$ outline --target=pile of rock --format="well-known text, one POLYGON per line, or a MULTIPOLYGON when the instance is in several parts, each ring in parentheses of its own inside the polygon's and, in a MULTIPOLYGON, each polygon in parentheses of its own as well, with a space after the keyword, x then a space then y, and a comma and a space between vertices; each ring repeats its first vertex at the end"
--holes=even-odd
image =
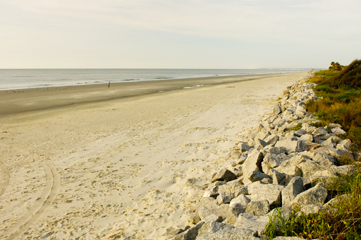
MULTIPOLYGON (((331 199, 325 187, 333 178, 342 174, 352 174, 356 169, 354 165, 348 165, 338 166, 338 161, 344 158, 349 158, 360 161, 360 154, 351 151, 352 144, 350 140, 342 140, 337 136, 345 133, 338 124, 331 124, 325 128, 315 126, 318 121, 310 114, 306 112, 305 105, 307 101, 317 99, 313 90, 313 84, 302 80, 287 89, 282 99, 274 106, 273 113, 264 119, 256 128, 252 129, 244 141, 237 143, 230 154, 230 166, 215 173, 212 178, 212 182, 207 186, 203 198, 199 200, 199 211, 190 217, 190 226, 180 231, 173 239, 262 239, 261 233, 265 228, 275 210, 280 210, 285 218, 293 211, 300 210, 305 213, 316 213, 325 209, 335 199, 331 199)), ((276 239, 298 239, 280 237, 276 239)))

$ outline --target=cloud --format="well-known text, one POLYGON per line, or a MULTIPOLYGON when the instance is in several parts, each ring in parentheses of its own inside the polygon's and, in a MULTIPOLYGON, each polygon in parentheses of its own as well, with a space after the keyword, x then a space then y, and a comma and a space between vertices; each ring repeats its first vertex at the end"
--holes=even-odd
POLYGON ((177 1, 155 0, 118 1, 112 0, 97 1, 93 0, 63 0, 59 1, 49 0, 36 0, 32 1, 18 0, 5 0, 7 5, 17 8, 24 14, 31 14, 43 17, 44 23, 48 19, 61 18, 63 24, 73 24, 78 21, 90 24, 94 22, 105 24, 112 24, 122 27, 131 27, 148 30, 217 38, 224 38, 241 39, 251 41, 262 41, 266 38, 282 41, 295 40, 306 40, 305 33, 316 34, 325 27, 331 28, 333 25, 352 24, 347 28, 347 32, 354 31, 358 25, 354 23, 360 9, 360 4, 353 0, 335 1, 264 0, 216 1, 192 0, 177 1))

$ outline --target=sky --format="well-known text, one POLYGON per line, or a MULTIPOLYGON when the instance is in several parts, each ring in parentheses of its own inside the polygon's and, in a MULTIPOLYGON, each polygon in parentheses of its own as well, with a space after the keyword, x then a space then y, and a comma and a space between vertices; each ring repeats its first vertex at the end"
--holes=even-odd
POLYGON ((361 59, 361 0, 199 0, 34 0, 0 0, 0 68, 178 68, 233 69, 256 68, 327 68, 332 61, 346 65, 355 59, 361 59))

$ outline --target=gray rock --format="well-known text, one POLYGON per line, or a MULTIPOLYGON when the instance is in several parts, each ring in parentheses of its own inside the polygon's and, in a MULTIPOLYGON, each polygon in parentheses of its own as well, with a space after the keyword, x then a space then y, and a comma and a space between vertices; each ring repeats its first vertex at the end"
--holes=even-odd
POLYGON ((235 228, 231 227, 233 228, 224 228, 214 233, 210 233, 202 235, 198 237, 197 236, 197 240, 218 240, 222 239, 233 240, 260 240, 260 238, 256 237, 256 232, 249 229, 239 228, 235 228))
POLYGON ((284 173, 281 173, 274 169, 271 169, 269 174, 272 178, 272 183, 278 185, 283 185, 283 186, 287 185, 290 180, 291 180, 292 176, 288 175, 284 173))
POLYGON ((306 135, 302 135, 300 138, 300 140, 303 140, 307 142, 307 141, 312 142, 313 140, 313 136, 310 134, 304 134, 306 135))
POLYGON ((245 195, 241 194, 236 198, 232 199, 232 201, 230 203, 231 210, 234 215, 237 216, 241 213, 244 213, 248 204, 250 201, 245 195))
POLYGON ((353 156, 351 152, 347 150, 336 149, 332 147, 327 146, 323 146, 323 147, 318 148, 313 152, 324 154, 330 155, 336 158, 349 158, 353 160, 353 156))
POLYGON ((269 170, 279 166, 285 161, 291 158, 291 157, 283 153, 275 154, 270 153, 266 154, 262 163, 262 169, 264 173, 269 174, 270 174, 269 170))
POLYGON ((249 229, 253 231, 258 235, 261 235, 262 232, 265 228, 269 221, 269 217, 267 216, 255 216, 251 214, 243 213, 241 213, 238 217, 236 222, 233 226, 238 228, 245 229, 249 229))
POLYGON ((318 206, 319 206, 323 205, 325 200, 327 196, 327 190, 324 188, 322 183, 320 183, 315 186, 301 193, 291 202, 292 208, 293 210, 297 210, 302 208, 302 206, 312 204, 318 206))
POLYGON ((244 184, 247 184, 251 182, 250 178, 254 171, 260 171, 262 167, 261 168, 261 163, 263 160, 263 154, 262 152, 258 150, 254 150, 247 158, 243 165, 243 172, 244 180, 244 184))
POLYGON ((272 179, 271 178, 270 176, 259 171, 253 171, 249 177, 248 180, 252 182, 260 181, 266 178, 272 179))
POLYGON ((297 130, 294 134, 296 135, 294 136, 300 137, 308 133, 307 132, 307 131, 303 129, 301 129, 297 130))
POLYGON ((340 138, 336 136, 332 136, 330 137, 326 140, 321 143, 322 146, 326 146, 333 147, 333 148, 336 147, 337 143, 338 144, 340 140, 340 138))
POLYGON ((270 206, 268 201, 267 200, 263 200, 261 201, 251 201, 247 206, 245 212, 249 214, 251 214, 257 216, 262 216, 266 214, 270 211, 270 206))
POLYGON ((234 223, 236 220, 236 218, 232 212, 231 208, 226 204, 219 205, 213 204, 212 205, 204 206, 199 209, 199 215, 201 219, 202 220, 213 214, 217 216, 221 217, 228 220, 228 223, 234 223))
POLYGON ((266 145, 270 145, 274 146, 277 142, 279 140, 279 136, 274 134, 271 135, 264 139, 264 141, 268 144, 266 145))
POLYGON ((284 147, 288 150, 287 151, 288 154, 296 152, 302 152, 307 150, 307 146, 305 142, 306 141, 300 140, 295 141, 285 140, 280 140, 282 141, 278 141, 275 146, 278 147, 284 147))
POLYGON ((219 222, 213 221, 209 221, 211 222, 205 222, 202 226, 198 231, 197 240, 199 237, 199 236, 210 233, 215 233, 220 230, 225 229, 231 229, 232 227, 227 224, 219 222))
POLYGON ((229 170, 225 168, 222 169, 213 176, 212 181, 212 182, 219 181, 230 181, 236 179, 236 175, 232 172, 229 170))
POLYGON ((282 191, 282 206, 292 205, 291 204, 291 203, 295 198, 296 196, 305 191, 303 179, 302 178, 297 176, 298 177, 293 177, 288 184, 282 191))
POLYGON ((348 139, 346 139, 341 141, 340 141, 337 146, 337 149, 346 150, 350 151, 352 146, 352 142, 348 139))
POLYGON ((279 104, 275 104, 277 105, 274 105, 273 110, 273 115, 277 115, 283 112, 282 111, 282 110, 279 104))
POLYGON ((337 127, 335 128, 334 128, 331 130, 333 134, 338 135, 342 135, 347 133, 342 129, 340 128, 342 127, 337 127))
POLYGON ((274 148, 270 148, 269 151, 270 154, 285 154, 287 151, 288 150, 284 147, 272 147, 274 148))
POLYGON ((202 223, 195 225, 197 226, 192 227, 181 233, 177 235, 172 239, 174 240, 195 240, 197 237, 199 229, 203 226, 204 223, 202 221, 202 223))
POLYGON ((349 176, 355 173, 357 169, 356 169, 355 165, 345 165, 341 166, 333 166, 333 170, 336 175, 339 176, 343 175, 344 176, 349 176))
POLYGON ((268 145, 267 144, 265 141, 264 141, 258 138, 256 138, 255 141, 255 147, 258 148, 263 148, 268 145))
POLYGON ((248 192, 246 187, 242 185, 237 182, 233 182, 233 181, 224 185, 218 186, 218 193, 219 195, 217 197, 218 204, 227 203, 228 203, 234 198, 240 195, 241 194, 247 194, 248 192))
POLYGON ((235 151, 240 153, 248 151, 252 148, 245 143, 243 142, 238 142, 234 148, 234 152, 235 151))
POLYGON ((256 183, 253 183, 248 186, 248 190, 250 194, 249 198, 254 201, 258 201, 267 200, 271 206, 271 207, 280 206, 281 204, 281 192, 284 187, 284 186, 277 185, 271 184, 262 184, 258 182, 254 182, 256 183))
POLYGON ((320 212, 325 210, 326 208, 323 206, 319 206, 310 204, 308 205, 302 206, 301 210, 299 211, 304 213, 306 214, 309 214, 320 213, 320 212))
POLYGON ((308 123, 302 123, 302 130, 303 128, 306 132, 311 133, 316 130, 316 127, 315 127, 308 123))

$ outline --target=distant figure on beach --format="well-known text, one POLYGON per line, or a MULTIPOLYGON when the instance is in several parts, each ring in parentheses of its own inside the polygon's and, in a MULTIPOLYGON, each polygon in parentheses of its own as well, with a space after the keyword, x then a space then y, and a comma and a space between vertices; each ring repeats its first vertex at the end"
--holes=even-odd
POLYGON ((107 84, 108 88, 110 88, 110 82, 109 80, 107 84))

